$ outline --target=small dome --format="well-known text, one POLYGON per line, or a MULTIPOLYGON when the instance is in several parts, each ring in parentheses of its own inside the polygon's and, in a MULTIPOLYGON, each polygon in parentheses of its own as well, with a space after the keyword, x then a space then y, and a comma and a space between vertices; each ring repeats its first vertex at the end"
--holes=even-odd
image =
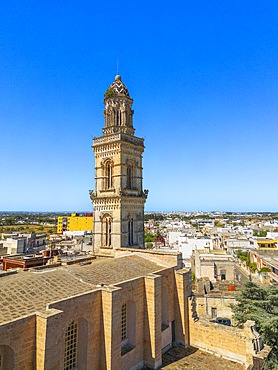
POLYGON ((123 82, 121 80, 121 76, 116 74, 114 82, 111 84, 108 90, 112 90, 111 89, 115 92, 115 95, 124 95, 128 97, 129 97, 129 93, 127 88, 123 82))

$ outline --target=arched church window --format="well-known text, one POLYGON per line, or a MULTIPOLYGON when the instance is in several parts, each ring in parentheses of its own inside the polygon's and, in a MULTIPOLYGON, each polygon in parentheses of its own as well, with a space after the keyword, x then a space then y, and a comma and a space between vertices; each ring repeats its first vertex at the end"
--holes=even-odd
POLYGON ((64 364, 64 370, 72 370, 76 368, 77 366, 77 325, 78 324, 73 321, 68 327, 66 331, 65 340, 65 345, 64 364))
POLYGON ((108 247, 112 245, 111 244, 112 238, 111 239, 112 233, 112 220, 110 216, 104 216, 103 219, 103 245, 108 247))
POLYGON ((127 189, 132 189, 132 184, 133 186, 132 182, 133 176, 133 170, 132 165, 128 165, 127 168, 127 189))
POLYGON ((128 243, 131 247, 134 243, 134 222, 132 217, 130 220, 129 218, 128 225, 128 243))
POLYGON ((122 305, 121 310, 121 354, 124 355, 135 347, 136 343, 136 305, 134 301, 127 301, 122 305))
POLYGON ((111 189, 113 186, 113 163, 111 161, 107 161, 106 165, 105 166, 105 188, 107 189, 111 189))

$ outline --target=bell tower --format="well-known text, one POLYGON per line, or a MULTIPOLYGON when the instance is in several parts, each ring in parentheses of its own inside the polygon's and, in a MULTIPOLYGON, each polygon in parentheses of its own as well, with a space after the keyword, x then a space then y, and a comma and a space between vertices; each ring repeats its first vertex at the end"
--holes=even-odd
POLYGON ((89 192, 94 208, 94 253, 113 255, 114 250, 123 247, 144 248, 144 206, 148 193, 142 186, 142 156, 144 149, 144 139, 134 136, 132 104, 133 100, 129 95, 128 90, 121 80, 121 76, 117 75, 114 81, 106 91, 104 95, 104 122, 103 135, 94 138, 92 147, 95 157, 95 190, 89 192))

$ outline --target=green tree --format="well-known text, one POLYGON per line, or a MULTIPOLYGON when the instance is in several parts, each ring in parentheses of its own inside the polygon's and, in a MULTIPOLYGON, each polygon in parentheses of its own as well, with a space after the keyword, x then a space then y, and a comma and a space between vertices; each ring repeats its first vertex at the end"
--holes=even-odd
POLYGON ((255 262, 251 262, 250 259, 250 253, 248 252, 244 252, 240 250, 237 250, 237 256, 241 261, 245 261, 247 267, 254 273, 257 269, 257 264, 255 262))
POLYGON ((162 215, 164 214, 158 213, 152 213, 148 214, 144 214, 144 220, 147 221, 151 220, 158 221, 164 220, 166 217, 162 215))
POLYGON ((255 272, 257 269, 257 264, 254 262, 251 263, 250 262, 248 266, 252 272, 252 273, 256 273, 255 272))
POLYGON ((278 369, 278 340, 277 342, 278 334, 278 284, 270 285, 272 286, 262 287, 252 282, 246 282, 242 289, 240 294, 236 296, 237 304, 232 305, 234 316, 238 326, 242 327, 246 320, 253 320, 256 322, 256 326, 263 338, 264 343, 272 347, 272 351, 265 365, 265 370, 273 370, 278 369))
POLYGON ((15 222, 16 222, 14 218, 10 217, 8 219, 7 217, 4 221, 4 225, 10 226, 15 224, 15 222))
POLYGON ((145 231, 145 241, 146 243, 151 242, 155 242, 156 240, 156 235, 153 234, 147 231, 145 231))
POLYGON ((260 273, 270 272, 271 270, 267 267, 263 267, 259 270, 259 274, 260 273))
POLYGON ((262 230, 258 231, 256 231, 252 234, 255 236, 260 237, 266 237, 267 233, 267 230, 262 230))

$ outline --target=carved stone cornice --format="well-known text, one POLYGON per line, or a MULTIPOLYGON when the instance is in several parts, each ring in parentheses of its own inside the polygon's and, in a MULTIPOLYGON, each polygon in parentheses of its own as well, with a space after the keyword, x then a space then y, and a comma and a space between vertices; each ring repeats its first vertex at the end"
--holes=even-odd
POLYGON ((134 135, 135 129, 131 128, 132 127, 122 126, 110 126, 112 127, 107 127, 103 128, 102 132, 103 130, 104 135, 108 135, 118 133, 125 133, 130 135, 134 135))
POLYGON ((107 135, 93 138, 93 149, 95 150, 96 147, 107 143, 111 144, 114 142, 121 142, 119 141, 129 142, 136 145, 145 147, 144 146, 144 139, 132 135, 128 135, 125 133, 114 133, 116 134, 107 135))

